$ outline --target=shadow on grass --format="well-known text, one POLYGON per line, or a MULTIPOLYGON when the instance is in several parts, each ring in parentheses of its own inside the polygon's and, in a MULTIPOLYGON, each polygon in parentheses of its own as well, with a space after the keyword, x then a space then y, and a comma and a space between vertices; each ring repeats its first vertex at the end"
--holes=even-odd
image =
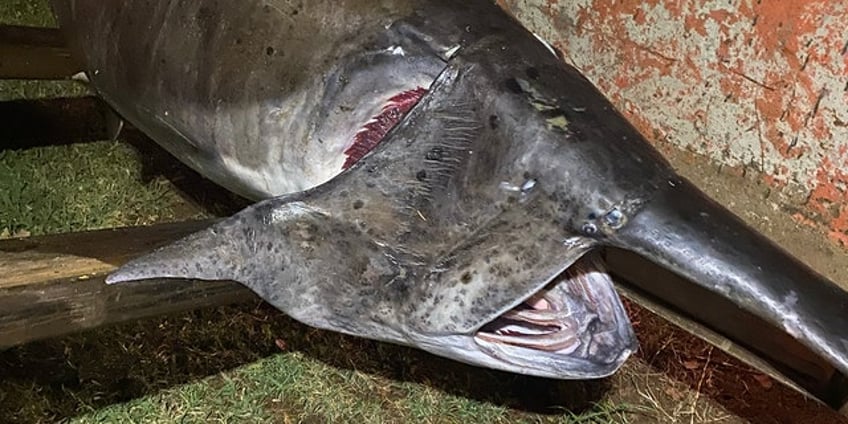
MULTIPOLYGON (((0 353, 0 416, 8 422, 32 422, 46 420, 59 420, 213 375, 269 356, 300 352, 331 367, 359 371, 393 380, 425 384, 444 392, 524 412, 543 414, 578 413, 593 406, 611 386, 607 380, 567 382, 523 376, 471 367, 413 349, 355 338, 315 329, 299 324, 263 303, 189 312, 160 319, 135 322, 13 348, 0 353), (282 342, 287 352, 279 350, 282 342)), ((375 395, 369 390, 363 397, 375 395)))
POLYGON ((251 202, 222 188, 186 166, 142 133, 132 127, 122 131, 120 139, 126 142, 138 151, 138 156, 142 166, 142 180, 147 183, 159 177, 163 177, 170 181, 183 198, 196 209, 202 210, 209 215, 223 217, 231 215, 249 206, 251 202))

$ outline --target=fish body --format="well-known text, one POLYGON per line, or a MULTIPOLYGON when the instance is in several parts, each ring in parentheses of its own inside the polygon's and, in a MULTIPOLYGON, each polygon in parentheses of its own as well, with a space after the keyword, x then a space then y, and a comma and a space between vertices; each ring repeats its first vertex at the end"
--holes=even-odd
POLYGON ((93 0, 54 1, 60 24, 85 62, 93 88, 128 120, 202 175, 258 203, 210 228, 125 265, 109 277, 110 284, 158 277, 240 281, 290 316, 312 326, 415 347, 475 365, 552 378, 597 378, 614 373, 637 346, 630 323, 597 251, 608 247, 632 251, 686 278, 791 335, 843 373, 848 373, 848 294, 784 252, 682 178, 589 81, 491 1, 395 0, 192 2, 170 0, 106 3, 93 0))

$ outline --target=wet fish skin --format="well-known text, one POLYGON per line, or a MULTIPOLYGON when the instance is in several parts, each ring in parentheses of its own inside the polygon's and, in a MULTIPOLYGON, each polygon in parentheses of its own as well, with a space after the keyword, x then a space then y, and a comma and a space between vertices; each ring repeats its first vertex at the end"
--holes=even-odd
POLYGON ((237 280, 298 320, 314 326, 417 347, 472 364, 555 378, 592 378, 612 374, 635 348, 633 332, 609 281, 597 280, 597 293, 572 291, 574 301, 587 306, 577 316, 583 348, 573 355, 480 344, 474 335, 550 284, 574 287, 555 278, 591 251, 607 246, 630 250, 692 280, 791 334, 845 374, 848 370, 848 294, 784 252, 685 181, 578 71, 564 63, 522 26, 489 1, 379 1, 310 1, 292 9, 287 2, 125 2, 123 10, 91 0, 56 1, 60 21, 89 63, 92 84, 119 112, 182 160, 221 185, 260 202, 220 224, 126 265, 108 279, 112 283, 159 277, 237 280), (375 150, 340 175, 344 146, 381 105, 381 99, 421 85, 429 91, 375 150))

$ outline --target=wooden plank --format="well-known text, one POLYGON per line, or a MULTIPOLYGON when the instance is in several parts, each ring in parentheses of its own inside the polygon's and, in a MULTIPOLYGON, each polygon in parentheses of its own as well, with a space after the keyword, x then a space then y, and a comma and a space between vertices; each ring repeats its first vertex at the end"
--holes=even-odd
POLYGON ((784 332, 759 318, 738 308, 719 296, 697 286, 687 280, 632 253, 610 248, 605 254, 608 265, 614 274, 626 282, 617 286, 621 293, 643 307, 786 385, 815 398, 838 410, 848 403, 848 379, 825 360, 784 332))
POLYGON ((206 226, 208 222, 181 223, 0 241, 0 344, 0 349, 24 343, 129 320, 205 307, 259 299, 251 292, 236 282, 211 282, 157 281, 109 286, 103 281, 106 274, 121 264, 158 246, 168 243, 206 226))
POLYGON ((66 79, 79 72, 82 68, 73 58, 60 31, 54 28, 31 27, 0 25, 0 78, 7 79, 66 79))
POLYGON ((110 139, 115 134, 110 134, 108 119, 113 113, 107 104, 97 97, 87 96, 75 98, 63 98, 28 100, 19 100, 0 102, 0 128, 3 128, 3 136, 0 142, 0 149, 19 149, 51 145, 61 145, 110 139))

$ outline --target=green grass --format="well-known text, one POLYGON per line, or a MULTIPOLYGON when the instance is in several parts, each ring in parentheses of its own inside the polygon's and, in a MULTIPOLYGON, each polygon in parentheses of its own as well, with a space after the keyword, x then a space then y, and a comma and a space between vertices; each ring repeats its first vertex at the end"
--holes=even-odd
POLYGON ((317 422, 409 423, 414 422, 530 422, 595 423, 621 422, 637 408, 601 400, 609 387, 609 381, 567 382, 540 379, 470 367, 415 350, 345 336, 300 325, 265 304, 196 311, 157 320, 140 321, 60 339, 39 342, 0 352, 0 415, 7 422, 51 422, 66 419, 78 423, 164 422, 317 422))
POLYGON ((129 225, 140 225, 174 218, 174 207, 180 200, 164 179, 155 179, 148 183, 142 182, 142 170, 135 150, 122 142, 99 142, 57 147, 43 147, 17 151, 0 151, 0 181, 4 182, 0 194, 0 235, 39 234, 75 231, 129 225))
POLYGON ((14 25, 37 26, 43 26, 56 27, 56 22, 50 10, 48 0, 4 0, 0 6, 0 23, 14 25))
MULTIPOLYGON (((0 101, 25 98, 30 99, 84 94, 88 91, 83 85, 70 81, 14 81, 0 80, 0 101)), ((0 5, 0 24, 31 26, 46 26, 55 27, 56 23, 48 4, 48 0, 1 0, 0 5)))
POLYGON ((83 85, 73 81, 26 81, 0 80, 0 101, 5 101, 19 99, 31 99, 61 97, 77 96, 86 94, 89 91, 83 85))

